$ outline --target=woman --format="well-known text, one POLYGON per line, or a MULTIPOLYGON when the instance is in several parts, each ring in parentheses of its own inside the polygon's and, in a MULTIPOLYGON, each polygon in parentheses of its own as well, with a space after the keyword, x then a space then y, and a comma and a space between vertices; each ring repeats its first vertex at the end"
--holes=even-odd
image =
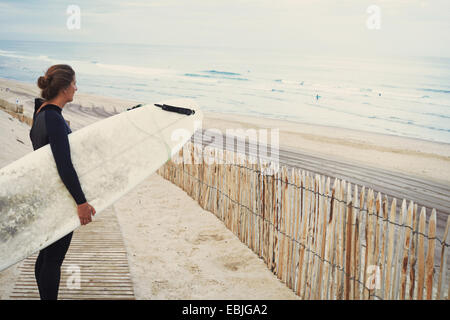
MULTIPOLYGON (((37 82, 38 86, 41 90, 42 99, 35 99, 35 108, 30 136, 35 151, 46 144, 50 145, 59 175, 76 203, 81 226, 91 222, 91 214, 94 215, 96 211, 86 200, 77 175, 71 160, 68 136, 71 130, 62 116, 62 110, 67 102, 71 102, 77 89, 74 71, 69 65, 53 65, 48 69, 45 75, 40 77, 37 82)), ((58 295, 61 266, 71 241, 72 232, 64 237, 40 251, 35 266, 35 275, 41 299, 46 300, 56 300, 58 295)))

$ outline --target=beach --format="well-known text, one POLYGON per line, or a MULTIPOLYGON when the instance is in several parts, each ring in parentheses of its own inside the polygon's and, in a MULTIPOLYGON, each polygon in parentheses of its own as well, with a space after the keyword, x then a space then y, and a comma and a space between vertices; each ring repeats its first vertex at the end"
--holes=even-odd
MULTIPOLYGON (((112 206, 118 218, 126 245, 136 298, 141 299, 299 299, 296 295, 273 275, 261 259, 242 243, 212 214, 204 210, 183 191, 154 173, 131 192, 112 206)), ((369 132, 287 121, 212 112, 205 112, 203 129, 218 129, 224 133, 229 129, 279 129, 279 143, 281 147, 324 156, 349 163, 356 163, 406 174, 448 185, 450 181, 450 144, 369 132)), ((77 130, 104 117, 124 110, 143 101, 138 101, 98 96, 77 92, 74 101, 64 109, 63 116, 70 122, 72 130, 77 130)), ((0 155, 0 168, 33 150, 28 136, 29 126, 0 111, 0 143, 5 147, 0 155)), ((14 104, 17 98, 24 107, 24 115, 32 116, 35 98, 40 94, 35 85, 0 78, 0 97, 14 104)), ((7 299, 18 275, 18 264, 0 273, 0 299, 7 299)))

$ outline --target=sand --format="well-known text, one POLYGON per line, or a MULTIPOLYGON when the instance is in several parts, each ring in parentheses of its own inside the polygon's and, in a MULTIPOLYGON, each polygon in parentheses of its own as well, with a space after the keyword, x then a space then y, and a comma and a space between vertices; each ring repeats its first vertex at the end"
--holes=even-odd
MULTIPOLYGON (((159 176, 154 174, 113 205, 121 227, 129 258, 130 269, 137 299, 299 299, 296 295, 273 275, 262 261, 212 214, 204 210, 183 191, 159 176)), ((283 121, 223 114, 209 112, 205 114, 204 129, 215 128, 224 132, 230 128, 278 128, 280 132, 280 146, 348 162, 362 163, 367 165, 405 173, 448 185, 450 181, 450 144, 439 143, 367 132, 283 121)), ((100 119, 91 111, 102 110, 110 112, 123 110, 140 102, 90 95, 77 92, 75 99, 63 114, 74 130, 100 119)), ((3 147, 0 156, 0 167, 32 151, 28 136, 29 127, 0 111, 0 143, 3 147)), ((39 92, 35 86, 15 81, 0 79, 0 98, 13 102, 19 96, 20 103, 24 104, 25 113, 32 114, 34 99, 39 92)), ((8 298, 18 274, 17 265, 0 272, 0 300, 8 298)))
POLYGON ((280 120, 246 117, 208 112, 203 125, 203 129, 216 128, 225 133, 228 128, 254 129, 279 129, 279 143, 281 147, 289 149, 302 151, 307 153, 350 163, 363 164, 367 166, 400 172, 448 185, 450 184, 450 144, 369 132, 327 126, 323 126, 280 120))

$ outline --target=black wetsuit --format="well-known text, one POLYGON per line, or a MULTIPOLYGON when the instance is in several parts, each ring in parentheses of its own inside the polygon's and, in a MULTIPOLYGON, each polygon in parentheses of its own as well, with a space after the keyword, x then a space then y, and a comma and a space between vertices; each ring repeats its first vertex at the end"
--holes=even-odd
MULTIPOLYGON (((48 104, 41 109, 36 116, 36 112, 45 100, 39 99, 35 99, 35 110, 33 116, 33 125, 30 131, 30 138, 32 142, 34 150, 38 149, 50 143, 50 145, 56 165, 60 177, 77 204, 81 204, 86 202, 78 177, 71 160, 68 136, 72 131, 67 124, 62 115, 62 109, 56 105, 48 104)), ((35 264, 35 275, 41 299, 46 300, 57 300, 60 278, 61 266, 71 241, 72 233, 69 234, 45 248, 41 250, 35 264)))

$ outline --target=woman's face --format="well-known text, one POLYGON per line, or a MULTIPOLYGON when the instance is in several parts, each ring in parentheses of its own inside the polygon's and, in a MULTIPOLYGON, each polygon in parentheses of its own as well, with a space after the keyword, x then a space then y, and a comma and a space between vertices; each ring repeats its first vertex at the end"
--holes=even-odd
POLYGON ((73 97, 75 93, 76 90, 77 92, 76 80, 75 76, 68 88, 65 89, 66 98, 67 102, 69 102, 73 101, 73 97))

